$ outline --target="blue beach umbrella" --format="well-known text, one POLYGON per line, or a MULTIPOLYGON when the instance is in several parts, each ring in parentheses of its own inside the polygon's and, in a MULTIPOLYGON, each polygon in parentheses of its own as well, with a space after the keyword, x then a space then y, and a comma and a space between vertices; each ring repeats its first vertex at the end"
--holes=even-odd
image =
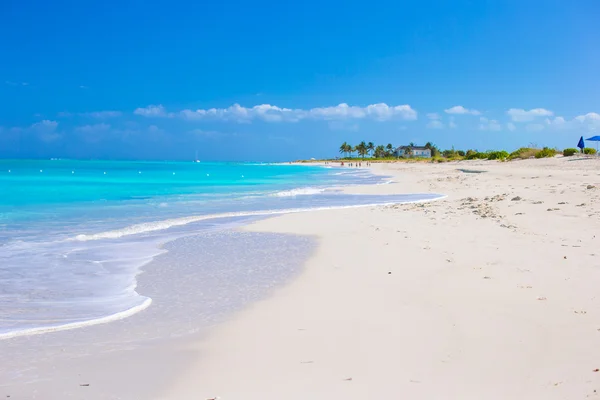
POLYGON ((598 142, 600 142, 600 136, 594 136, 590 138, 585 139, 589 141, 596 141, 597 147, 597 154, 598 152, 598 142))
POLYGON ((583 136, 581 136, 577 145, 577 146, 582 152, 585 147, 583 136))

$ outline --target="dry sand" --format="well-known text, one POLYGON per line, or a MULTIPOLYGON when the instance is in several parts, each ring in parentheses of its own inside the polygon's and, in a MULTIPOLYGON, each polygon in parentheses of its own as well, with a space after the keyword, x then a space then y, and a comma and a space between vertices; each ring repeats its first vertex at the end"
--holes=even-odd
POLYGON ((428 204, 323 211, 280 216, 250 225, 247 230, 316 235, 321 244, 300 277, 267 299, 253 305, 211 332, 207 339, 194 341, 180 349, 195 360, 166 392, 156 396, 163 399, 278 399, 582 399, 600 396, 600 186, 600 160, 571 158, 503 163, 478 161, 442 164, 390 164, 373 166, 376 171, 395 176, 393 184, 350 189, 359 193, 439 192, 447 194, 449 198, 428 204), (486 172, 464 173, 459 168, 486 172))

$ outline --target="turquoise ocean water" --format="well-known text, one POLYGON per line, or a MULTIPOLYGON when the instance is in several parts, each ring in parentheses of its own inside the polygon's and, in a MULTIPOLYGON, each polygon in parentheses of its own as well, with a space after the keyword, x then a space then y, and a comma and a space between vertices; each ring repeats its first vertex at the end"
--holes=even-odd
MULTIPOLYGON (((351 184, 383 184, 387 178, 372 175, 364 170, 312 166, 227 163, 94 161, 53 160, 0 160, 0 338, 70 328, 108 321, 131 315, 151 305, 152 299, 136 292, 136 277, 146 264, 163 251, 162 245, 175 239, 230 227, 257 218, 284 212, 296 212, 320 208, 344 207, 434 199, 438 195, 359 196, 340 193, 340 187, 351 184)), ((198 266, 202 267, 202 254, 197 254, 198 266)))

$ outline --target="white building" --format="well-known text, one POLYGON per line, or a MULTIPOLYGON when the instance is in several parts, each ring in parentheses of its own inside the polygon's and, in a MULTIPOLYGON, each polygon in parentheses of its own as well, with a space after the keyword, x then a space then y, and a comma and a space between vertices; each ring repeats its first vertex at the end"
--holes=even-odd
POLYGON ((426 158, 431 158, 431 149, 425 147, 419 146, 399 146, 394 152, 395 157, 406 157, 411 158, 415 157, 426 158))

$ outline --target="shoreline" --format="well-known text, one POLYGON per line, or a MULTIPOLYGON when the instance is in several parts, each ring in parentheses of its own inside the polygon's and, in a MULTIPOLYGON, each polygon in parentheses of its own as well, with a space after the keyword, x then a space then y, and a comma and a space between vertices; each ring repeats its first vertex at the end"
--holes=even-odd
MULTIPOLYGON (((32 390, 43 390, 52 394, 45 398, 56 398, 73 395, 77 389, 65 389, 75 381, 72 376, 75 371, 80 371, 77 375, 86 375, 95 377, 94 381, 107 374, 118 392, 125 390, 120 377, 111 376, 111 372, 101 371, 92 365, 97 362, 121 365, 128 362, 119 354, 108 355, 116 349, 125 350, 129 357, 138 360, 145 360, 144 364, 150 364, 157 361, 152 355, 144 354, 138 347, 156 350, 163 355, 162 361, 167 360, 176 361, 181 369, 185 367, 178 357, 162 354, 171 351, 181 343, 205 337, 207 330, 171 339, 167 336, 154 338, 149 343, 142 335, 138 341, 131 334, 123 335, 128 332, 135 332, 139 330, 135 326, 148 320, 165 301, 161 298, 157 298, 157 303, 143 313, 135 313, 127 318, 109 316, 98 321, 75 323, 76 327, 71 325, 37 329, 33 332, 12 332, 0 344, 6 350, 5 355, 19 357, 18 348, 25 345, 44 353, 44 358, 56 366, 37 364, 36 355, 31 354, 23 359, 32 359, 31 367, 26 367, 22 362, 14 363, 11 369, 5 368, 0 374, 6 381, 0 382, 0 386, 8 390, 12 398, 29 398, 32 390), (15 373, 19 374, 29 368, 39 370, 41 381, 37 377, 29 384, 8 384, 8 377, 15 373), (84 349, 90 345, 100 349, 91 353, 85 359, 81 358, 81 353, 88 353, 84 349), (103 344, 106 338, 115 336, 112 350, 103 344), (62 354, 65 350, 71 357, 82 360, 73 363, 62 354), (131 340, 136 340, 135 348, 128 349, 126 343, 131 340), (48 384, 47 379, 56 380, 56 383, 48 384), (97 339, 100 343, 94 344, 97 339)), ((345 206, 314 207, 310 209, 289 209, 242 213, 251 220, 243 222, 236 228, 225 228, 225 232, 243 231, 243 226, 254 219, 262 217, 268 218, 283 214, 336 209, 349 209, 378 206, 371 203, 345 206)), ((145 281, 137 290, 140 295, 147 297, 149 301, 153 301, 155 295, 147 291, 149 280, 145 278, 164 263, 166 252, 164 246, 168 247, 182 238, 174 238, 161 244, 158 256, 141 267, 136 279, 140 283, 140 279, 145 281)), ((128 371, 128 381, 139 387, 145 380, 145 373, 128 371)), ((140 369, 155 377, 152 381, 161 382, 166 378, 150 368, 144 366, 140 369)), ((101 391, 86 389, 89 398, 102 398, 107 394, 101 391)), ((249 305, 244 304, 234 309, 224 320, 231 318, 249 305)), ((203 220, 207 219, 230 218, 230 214, 197 217, 203 220)), ((141 392, 147 394, 153 392, 147 386, 155 386, 144 384, 146 388, 141 392)), ((347 185, 343 187, 359 187, 364 185, 347 185)), ((157 282, 163 279, 149 279, 157 282)), ((239 218, 240 213, 234 215, 239 218)))
MULTIPOLYGON (((591 394, 600 383, 596 369, 598 330, 594 283, 600 276, 596 240, 590 233, 600 229, 599 190, 586 185, 600 187, 599 163, 568 165, 558 159, 512 163, 473 162, 450 164, 415 164, 371 166, 373 172, 394 176, 391 184, 346 187, 343 193, 386 194, 435 191, 449 195, 432 203, 360 207, 281 215, 255 221, 241 228, 239 232, 317 238, 317 248, 294 278, 204 331, 128 349, 71 360, 63 360, 55 366, 57 382, 39 386, 53 390, 45 398, 69 398, 84 395, 88 399, 118 398, 171 399, 275 399, 395 397, 407 395, 411 398, 571 398, 591 394), (486 171, 478 175, 461 172, 455 168, 466 164, 486 171)), ((9 385, 1 385, 13 399, 29 398, 9 385)), ((85 329, 62 332, 77 337, 85 329)), ((135 315, 116 324, 135 323, 135 315)))
MULTIPOLYGON (((94 241, 100 239, 119 239, 125 236, 137 235, 141 233, 149 233, 157 231, 165 231, 169 229, 192 224, 196 224, 205 222, 210 224, 216 221, 224 221, 230 219, 238 219, 242 220, 255 217, 266 217, 283 214, 342 207, 347 207, 334 205, 333 206, 274 209, 237 211, 209 214, 202 214, 171 218, 129 225, 117 229, 85 234, 80 234, 67 238, 66 242, 72 242, 74 247, 80 242, 94 241)), ((146 298, 139 304, 108 315, 99 316, 93 319, 88 319, 45 326, 34 326, 6 332, 0 332, 0 341, 23 336, 28 336, 62 331, 113 322, 134 315, 150 306, 152 299, 146 298)), ((178 239, 178 234, 171 237, 166 236, 156 241, 156 253, 147 260, 145 256, 137 268, 136 276, 144 272, 144 266, 161 253, 165 244, 178 239)), ((272 196, 295 197, 293 193, 298 188, 273 193, 272 196)), ((332 188, 323 186, 318 192, 327 190, 332 188)), ((303 189, 306 187, 301 185, 298 189, 303 189)), ((345 184, 339 187, 350 186, 345 184)), ((243 225, 244 221, 239 223, 243 225)))

